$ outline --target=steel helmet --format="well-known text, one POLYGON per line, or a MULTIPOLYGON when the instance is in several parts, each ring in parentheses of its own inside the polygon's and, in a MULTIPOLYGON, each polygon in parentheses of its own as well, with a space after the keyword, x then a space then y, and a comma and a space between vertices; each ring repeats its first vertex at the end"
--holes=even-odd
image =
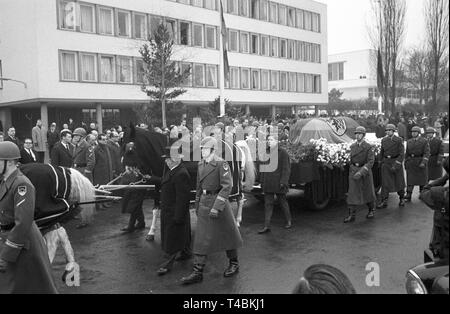
POLYGON ((17 145, 12 142, 6 141, 2 142, 0 142, 0 160, 17 160, 21 158, 20 151, 17 145))
POLYGON ((356 128, 354 133, 357 134, 366 134, 366 128, 362 126, 359 126, 356 128))
POLYGON ((387 131, 396 131, 396 129, 395 125, 391 124, 387 124, 387 125, 385 129, 387 131))
POLYGON ((413 126, 415 127, 412 127, 411 132, 416 132, 421 133, 421 128, 417 126, 413 126))
POLYGON ((213 137, 205 137, 201 142, 200 148, 211 148, 217 150, 218 144, 217 140, 213 137))
POLYGON ((429 127, 426 129, 426 133, 437 133, 436 129, 432 127, 429 127))
POLYGON ((72 135, 74 136, 78 136, 76 135, 83 137, 83 138, 86 137, 87 133, 85 129, 80 127, 81 128, 76 128, 73 133, 72 135))

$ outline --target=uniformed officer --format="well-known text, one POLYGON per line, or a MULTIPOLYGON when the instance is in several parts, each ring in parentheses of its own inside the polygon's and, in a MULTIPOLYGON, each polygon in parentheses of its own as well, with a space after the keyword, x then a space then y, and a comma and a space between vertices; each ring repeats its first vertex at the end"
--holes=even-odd
POLYGON ((73 143, 76 145, 74 151, 73 160, 74 168, 86 176, 93 183, 92 171, 95 165, 95 156, 93 143, 95 140, 93 136, 86 137, 88 136, 84 128, 76 128, 73 133, 73 143))
POLYGON ((212 137, 205 137, 201 143, 201 151, 203 160, 199 162, 197 180, 196 206, 197 214, 197 229, 196 229, 193 249, 194 257, 194 263, 193 272, 188 276, 181 279, 182 284, 190 284, 199 282, 203 280, 203 271, 207 255, 217 252, 225 251, 229 260, 229 265, 224 273, 224 277, 230 277, 236 274, 239 270, 237 249, 242 246, 242 239, 232 212, 228 197, 232 188, 232 179, 229 164, 215 154, 218 144, 216 139, 212 137))
POLYGON ((392 192, 397 192, 400 200, 399 206, 403 207, 405 204, 405 182, 403 165, 405 150, 402 139, 394 134, 396 129, 393 124, 388 124, 385 129, 386 135, 381 142, 381 150, 380 154, 382 162, 381 170, 382 180, 381 198, 377 208, 386 208, 389 195, 392 192))
POLYGON ((430 155, 430 149, 428 141, 424 138, 420 136, 421 130, 419 126, 414 126, 411 131, 412 138, 407 141, 407 144, 405 158, 405 165, 407 176, 407 192, 405 200, 409 202, 411 201, 414 186, 419 185, 420 193, 428 182, 428 162, 430 155))
POLYGON ((349 208, 349 216, 345 218, 344 223, 347 223, 355 221, 356 211, 359 206, 365 205, 368 209, 367 219, 371 219, 374 218, 374 209, 376 198, 373 180, 372 168, 375 160, 374 147, 365 141, 366 129, 360 125, 355 131, 356 139, 357 141, 351 145, 350 150, 351 150, 350 155, 351 157, 349 175, 349 187, 347 199, 347 203, 349 208))
POLYGON ((434 135, 438 132, 433 127, 428 127, 426 131, 427 137, 429 143, 430 149, 430 158, 428 162, 428 180, 435 180, 441 177, 443 168, 442 167, 442 163, 444 155, 444 150, 443 143, 441 139, 434 135))
POLYGON ((23 175, 17 167, 20 154, 19 148, 13 142, 0 142, 0 149, 0 294, 7 293, 58 293, 52 277, 48 252, 41 234, 34 221, 35 201, 35 189, 29 179, 23 175))

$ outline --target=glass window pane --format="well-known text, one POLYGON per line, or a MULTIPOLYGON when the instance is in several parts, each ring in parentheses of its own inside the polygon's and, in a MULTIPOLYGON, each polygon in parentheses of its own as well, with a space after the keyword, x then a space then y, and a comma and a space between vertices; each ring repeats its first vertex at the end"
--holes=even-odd
POLYGON ((249 11, 248 13, 249 7, 249 0, 239 0, 239 14, 242 16, 248 17, 249 15, 249 11))
POLYGON ((114 57, 106 56, 102 56, 100 60, 100 64, 101 80, 103 82, 115 82, 114 60, 114 57))
POLYGON ((250 87, 250 70, 248 69, 241 69, 241 79, 242 89, 249 89, 250 87))
POLYGON ((297 28, 304 29, 304 11, 302 10, 297 9, 297 15, 296 24, 297 28))
POLYGON ((261 55, 265 56, 269 56, 269 37, 265 36, 261 36, 261 55))
POLYGON ((267 21, 268 21, 269 13, 268 15, 269 11, 268 1, 266 0, 261 0, 260 3, 260 20, 267 21))
POLYGON ((61 56, 61 60, 62 80, 69 80, 73 81, 77 80, 77 73, 76 54, 74 53, 62 53, 61 56))
POLYGON ((300 93, 304 93, 305 91, 304 74, 300 73, 298 73, 297 76, 297 91, 300 93))
POLYGON ((273 57, 277 57, 278 55, 278 38, 271 38, 271 56, 273 57))
POLYGON ((280 75, 280 90, 283 91, 287 91, 287 73, 285 72, 281 72, 280 75))
POLYGON ((250 9, 251 9, 250 13, 250 17, 255 19, 259 19, 259 0, 251 0, 250 3, 250 9))
POLYGON ((144 15, 136 15, 138 14, 134 15, 134 37, 138 39, 146 39, 146 16, 144 15))
POLYGON ((193 27, 193 42, 194 46, 203 47, 203 27, 202 25, 194 24, 193 27))
POLYGON ((144 61, 141 59, 137 59, 136 62, 136 70, 135 68, 136 74, 136 82, 139 83, 143 83, 144 81, 144 61))
POLYGON ((123 12, 119 11, 117 15, 118 21, 118 35, 121 36, 130 36, 130 13, 128 12, 123 12))
POLYGON ((269 90, 270 88, 269 84, 270 78, 270 72, 268 71, 261 71, 261 86, 262 90, 269 90))
POLYGON ((119 80, 119 82, 124 83, 131 83, 132 81, 132 67, 131 58, 121 57, 119 57, 118 60, 119 80))
POLYGON ((238 3, 237 5, 238 0, 227 0, 227 12, 231 14, 238 14, 238 3))
POLYGON ((192 0, 192 5, 195 6, 199 7, 203 7, 203 0, 192 0))
POLYGON ((235 89, 239 89, 240 87, 239 72, 239 68, 230 68, 231 87, 231 88, 235 89))
POLYGON ((296 25, 295 21, 296 19, 296 9, 294 8, 288 8, 288 26, 295 27, 296 25))
POLYGON ((273 23, 278 23, 278 7, 276 3, 272 2, 270 2, 269 9, 269 21, 273 23))
POLYGON ((277 71, 271 71, 271 90, 276 91, 280 90, 279 89, 279 84, 278 86, 279 80, 279 72, 277 71))
POLYGON ((205 0, 205 8, 214 10, 216 9, 215 4, 215 0, 205 0))
POLYGON ((238 32, 236 31, 231 31, 230 29, 229 34, 229 50, 234 52, 238 52, 239 51, 238 44, 238 32))
POLYGON ((150 21, 150 33, 152 36, 153 38, 153 35, 157 30, 159 26, 162 22, 162 18, 157 16, 151 16, 150 21))
POLYGON ((287 57, 287 40, 285 39, 280 39, 280 57, 285 58, 287 57))
POLYGON ((173 43, 177 43, 177 37, 176 39, 177 29, 177 25, 176 20, 166 19, 165 22, 165 24, 172 40, 175 42, 173 43))
POLYGON ((180 44, 183 45, 190 45, 190 23, 184 22, 180 22, 180 44))
POLYGON ((295 92, 297 88, 296 79, 297 76, 296 73, 289 73, 289 82, 288 87, 290 92, 295 92))
POLYGON ((195 64, 194 67, 194 85, 197 87, 203 87, 205 86, 204 77, 204 66, 200 64, 195 64))
POLYGON ((251 37, 251 53, 254 54, 258 54, 259 52, 259 35, 255 34, 252 34, 251 37))
POLYGON ((105 8, 100 8, 99 11, 99 33, 102 34, 112 35, 113 33, 113 13, 111 9, 105 8))
POLYGON ((241 32, 240 35, 241 35, 240 48, 241 52, 246 53, 250 52, 249 51, 249 35, 250 34, 241 32))
POLYGON ((216 47, 216 28, 214 27, 208 27, 207 25, 206 30, 206 47, 209 48, 215 49, 216 47))
POLYGON ((260 71, 258 70, 252 70, 252 89, 257 90, 261 89, 260 88, 260 71))
POLYGON ((96 70, 96 56, 94 55, 82 54, 81 57, 81 79, 84 81, 95 81, 97 80, 96 75, 97 71, 96 70))
POLYGON ((209 65, 206 67, 207 77, 207 87, 217 87, 217 67, 214 65, 209 65))
POLYGON ((182 63, 181 66, 181 70, 183 74, 188 68, 190 70, 190 74, 188 78, 186 80, 182 85, 182 86, 191 87, 192 85, 192 68, 190 64, 182 63))
POLYGON ((287 12, 286 7, 282 6, 279 6, 279 18, 278 16, 279 20, 279 24, 286 25, 286 18, 287 12))
POLYGON ((59 9, 60 27, 64 29, 75 30, 76 12, 75 10, 76 6, 75 2, 71 1, 61 1, 59 4, 59 9))
POLYGON ((81 31, 89 32, 93 32, 95 31, 94 24, 95 26, 94 13, 94 7, 86 5, 80 4, 80 15, 81 31))

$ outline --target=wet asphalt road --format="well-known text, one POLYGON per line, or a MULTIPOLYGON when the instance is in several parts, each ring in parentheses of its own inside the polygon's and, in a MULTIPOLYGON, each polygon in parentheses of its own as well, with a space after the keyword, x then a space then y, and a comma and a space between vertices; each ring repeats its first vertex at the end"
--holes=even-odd
MULTIPOLYGON (((240 272, 235 278, 223 278, 222 274, 228 262, 223 252, 209 257, 202 283, 186 287, 180 285, 179 279, 191 272, 191 261, 176 263, 172 271, 165 276, 158 278, 156 271, 163 260, 163 254, 160 247, 159 220, 155 242, 144 241, 148 230, 122 235, 119 229, 126 225, 128 215, 121 215, 118 203, 108 210, 97 213, 94 225, 82 230, 75 229, 75 220, 66 225, 81 271, 81 287, 66 287, 60 279, 64 269, 65 261, 60 248, 53 266, 54 273, 60 293, 136 293, 140 294, 181 293, 190 294, 213 293, 235 294, 244 293, 290 293, 303 271, 312 264, 325 263, 337 267, 347 274, 358 293, 370 294, 389 293, 404 293, 405 272, 411 267, 423 262, 423 251, 428 245, 432 227, 432 212, 418 200, 416 191, 411 204, 399 209, 397 194, 391 194, 388 208, 378 210, 374 220, 365 220, 366 210, 359 210, 356 223, 347 225, 341 222, 348 212, 344 203, 335 203, 322 211, 309 211, 299 202, 291 208, 295 227, 290 230, 283 229, 285 222, 280 209, 275 209, 272 221, 272 232, 263 236, 256 233, 262 225, 264 214, 263 205, 250 196, 244 211, 241 231, 245 246, 239 251, 240 272), (366 264, 373 261, 380 265, 380 287, 370 287, 366 285, 366 264)), ((146 221, 150 226, 152 201, 148 200, 145 204, 146 221)), ((191 222, 195 231, 195 213, 191 222)))

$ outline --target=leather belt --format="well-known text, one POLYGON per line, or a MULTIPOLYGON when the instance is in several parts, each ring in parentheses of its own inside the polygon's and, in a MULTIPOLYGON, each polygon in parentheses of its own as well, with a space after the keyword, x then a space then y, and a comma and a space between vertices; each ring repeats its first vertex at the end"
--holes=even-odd
POLYGON ((86 164, 74 164, 74 168, 78 168, 85 167, 88 165, 86 164))
POLYGON ((221 191, 219 190, 212 191, 208 190, 202 190, 202 195, 215 195, 219 193, 221 191))
POLYGON ((391 159, 395 159, 399 157, 401 155, 397 155, 395 156, 384 156, 384 158, 391 159))
POLYGON ((12 224, 4 225, 0 225, 0 230, 3 231, 9 231, 13 229, 15 225, 15 223, 10 223, 12 224))

